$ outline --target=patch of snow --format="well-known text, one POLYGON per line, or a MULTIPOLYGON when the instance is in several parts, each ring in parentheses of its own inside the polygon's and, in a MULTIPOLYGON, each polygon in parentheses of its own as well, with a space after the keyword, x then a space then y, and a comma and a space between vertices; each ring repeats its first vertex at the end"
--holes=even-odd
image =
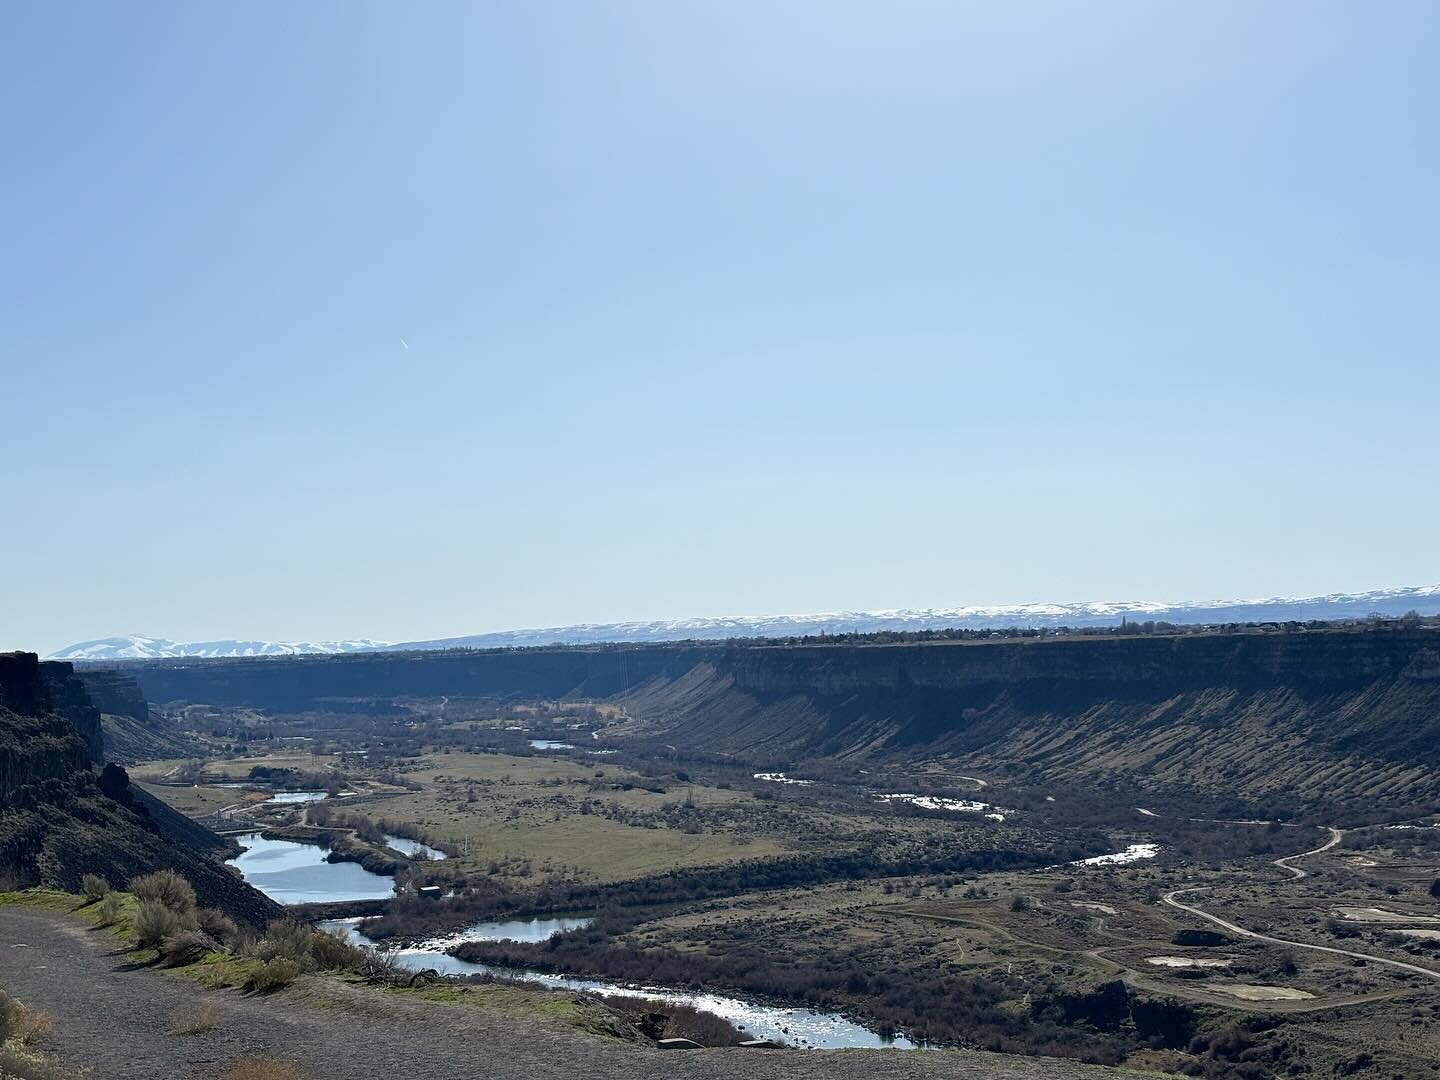
POLYGON ((986 818, 1002 822, 1005 820, 1005 814, 1014 811, 1001 811, 990 804, 973 800, 957 799, 911 793, 893 793, 876 796, 880 801, 888 803, 899 802, 908 803, 924 809, 960 812, 983 813, 986 818))
POLYGON ((764 772, 753 774, 753 779, 784 784, 804 786, 814 785, 816 781, 791 778, 780 772, 764 772))
POLYGON ((1176 956, 1154 956, 1146 958, 1146 962, 1152 965, 1173 968, 1223 968, 1231 965, 1234 960, 1227 958, 1207 958, 1176 956))
POLYGON ((1070 865, 1102 866, 1107 865, 1124 865, 1156 857, 1159 853, 1160 845, 1153 843, 1138 843, 1130 845, 1121 851, 1076 861, 1070 865))

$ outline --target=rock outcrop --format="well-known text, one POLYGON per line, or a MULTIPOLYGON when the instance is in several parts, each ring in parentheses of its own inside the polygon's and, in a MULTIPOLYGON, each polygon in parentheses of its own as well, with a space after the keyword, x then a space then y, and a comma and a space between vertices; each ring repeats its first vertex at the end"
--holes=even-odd
POLYGON ((192 742, 163 714, 152 711, 134 675, 110 669, 86 667, 75 672, 90 700, 99 711, 104 740, 105 760, 123 763, 188 756, 196 752, 192 742))
POLYGON ((40 663, 33 653, 0 654, 0 888, 43 885, 77 892, 84 873, 97 873, 119 887, 137 874, 170 867, 190 880, 202 904, 219 907, 247 923, 259 925, 281 913, 279 907, 240 879, 220 861, 229 845, 132 786, 123 770, 111 764, 97 773, 100 715, 67 663, 40 663))

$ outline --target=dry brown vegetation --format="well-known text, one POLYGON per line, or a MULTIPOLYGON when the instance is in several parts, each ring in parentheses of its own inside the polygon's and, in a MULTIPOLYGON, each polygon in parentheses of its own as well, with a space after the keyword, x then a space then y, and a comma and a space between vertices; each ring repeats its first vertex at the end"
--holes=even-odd
POLYGON ((222 1015, 219 1007, 211 1001, 200 1001, 178 1012, 175 1016, 171 1032, 177 1035, 189 1035, 202 1033, 214 1029, 219 1023, 222 1015))
POLYGON ((247 1057, 238 1060, 219 1075, 219 1080, 308 1080, 308 1075, 299 1066, 281 1059, 272 1057, 247 1057))
POLYGON ((26 1005, 0 991, 0 1043, 12 1041, 22 1045, 32 1044, 44 1038, 53 1028, 53 1019, 45 1012, 26 1005))

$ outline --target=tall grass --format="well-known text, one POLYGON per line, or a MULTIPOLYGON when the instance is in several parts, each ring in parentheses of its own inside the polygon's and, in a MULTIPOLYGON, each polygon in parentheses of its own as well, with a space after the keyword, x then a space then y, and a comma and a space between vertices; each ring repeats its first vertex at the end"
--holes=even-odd
POLYGON ((178 1011, 173 1019, 172 1034, 181 1035, 199 1034, 212 1029, 220 1023, 221 1011, 217 1005, 209 1001, 200 1001, 189 1007, 178 1011))
POLYGON ((53 1029, 53 1020, 47 1013, 24 1004, 0 990, 0 1043, 13 1042, 24 1045, 36 1042, 45 1037, 53 1029))
POLYGON ((220 1080, 307 1080, 307 1074, 295 1064, 277 1058, 265 1057, 246 1057, 237 1061, 219 1075, 220 1080))

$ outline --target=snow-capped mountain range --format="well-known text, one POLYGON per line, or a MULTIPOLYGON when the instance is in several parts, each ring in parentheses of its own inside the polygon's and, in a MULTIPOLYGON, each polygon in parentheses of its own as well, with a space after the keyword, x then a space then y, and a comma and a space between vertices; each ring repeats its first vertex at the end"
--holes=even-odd
POLYGON ((1413 610, 1423 615, 1440 614, 1440 585, 1303 598, 1279 598, 1202 602, 1109 602, 891 610, 772 616, 741 616, 587 624, 560 627, 503 631, 467 636, 394 643, 366 639, 308 642, 224 640, 185 643, 138 636, 108 638, 74 644, 52 654, 50 659, 88 661, 185 657, 237 657, 576 644, 800 636, 824 633, 1114 625, 1123 618, 1188 624, 1357 618, 1373 614, 1397 616, 1413 610))
POLYGON ((223 657, 272 656, 377 651, 389 647, 389 643, 365 640, 310 642, 278 642, 247 640, 222 640, 182 643, 165 639, 131 635, 86 641, 66 647, 51 655, 48 659, 85 661, 90 660, 151 659, 179 657, 223 657))

